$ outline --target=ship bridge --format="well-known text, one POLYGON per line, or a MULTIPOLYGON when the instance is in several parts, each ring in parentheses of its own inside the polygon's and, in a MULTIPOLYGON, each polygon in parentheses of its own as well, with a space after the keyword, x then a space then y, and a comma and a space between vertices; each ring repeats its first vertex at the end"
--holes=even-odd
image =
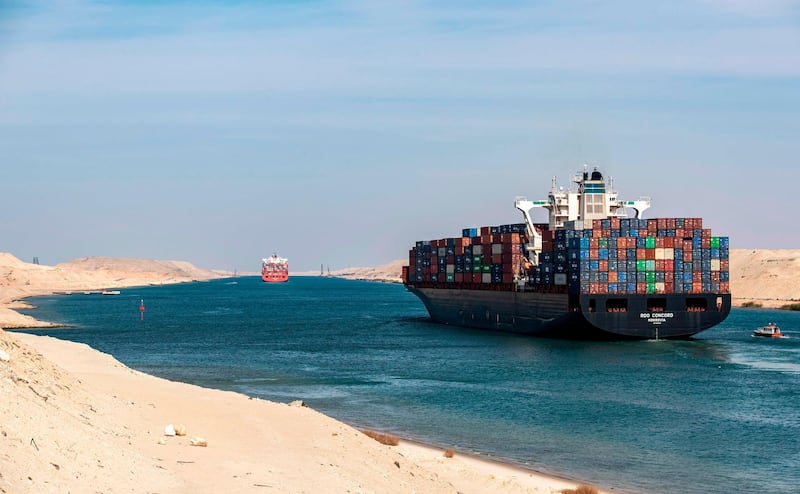
POLYGON ((548 199, 531 201, 526 198, 517 198, 514 206, 522 212, 527 226, 529 242, 527 246, 528 258, 534 265, 538 264, 538 255, 542 250, 542 234, 535 229, 531 214, 534 208, 548 209, 549 215, 549 228, 552 231, 563 228, 566 221, 588 222, 587 227, 591 228, 591 220, 604 219, 613 217, 622 218, 628 217, 626 207, 634 210, 634 218, 641 218, 643 213, 650 207, 651 202, 649 197, 641 197, 637 200, 621 201, 613 188, 613 178, 609 177, 607 185, 601 172, 595 167, 591 173, 588 172, 588 165, 584 165, 584 171, 573 177, 572 182, 578 187, 567 189, 558 186, 556 177, 553 177, 548 199))

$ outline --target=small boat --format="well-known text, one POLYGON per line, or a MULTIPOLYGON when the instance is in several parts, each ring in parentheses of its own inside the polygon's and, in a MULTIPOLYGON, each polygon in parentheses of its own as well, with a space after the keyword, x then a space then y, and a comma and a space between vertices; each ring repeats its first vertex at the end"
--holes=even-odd
POLYGON ((105 290, 100 293, 103 295, 120 295, 121 292, 118 290, 105 290))
POLYGON ((753 336, 767 337, 774 338, 779 338, 783 337, 780 328, 774 323, 770 323, 765 326, 757 328, 753 333, 753 336))

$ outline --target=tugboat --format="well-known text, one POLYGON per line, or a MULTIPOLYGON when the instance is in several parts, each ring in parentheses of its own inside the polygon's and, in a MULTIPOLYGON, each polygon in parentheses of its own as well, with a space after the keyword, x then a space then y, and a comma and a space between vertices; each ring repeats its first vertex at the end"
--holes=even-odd
POLYGON ((753 333, 753 336, 765 337, 774 338, 781 338, 784 336, 776 323, 770 323, 765 326, 757 328, 753 333))

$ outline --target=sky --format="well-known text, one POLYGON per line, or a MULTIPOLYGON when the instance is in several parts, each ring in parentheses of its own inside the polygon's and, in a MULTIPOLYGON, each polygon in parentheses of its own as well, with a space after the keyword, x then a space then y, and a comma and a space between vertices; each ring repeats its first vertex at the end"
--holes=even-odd
MULTIPOLYGON (((800 208, 795 183, 800 177, 800 0, 546 1, 62 1, 24 2, 0 0, 0 251, 50 265, 80 257, 105 256, 185 260, 205 268, 259 271, 261 258, 276 253, 288 258, 293 271, 375 266, 406 257, 415 241, 459 236, 462 228, 522 222, 514 198, 546 199, 553 176, 564 186, 585 163, 612 177, 622 199, 650 196, 653 204, 646 217, 702 217, 715 236, 730 236, 732 248, 800 248, 800 230, 792 219, 800 208)), ((545 210, 534 218, 546 222, 545 210)))

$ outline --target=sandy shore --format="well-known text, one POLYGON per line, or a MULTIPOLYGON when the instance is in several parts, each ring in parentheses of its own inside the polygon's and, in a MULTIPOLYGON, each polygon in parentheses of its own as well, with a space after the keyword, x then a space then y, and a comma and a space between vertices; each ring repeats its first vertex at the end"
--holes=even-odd
POLYGON ((171 493, 265 492, 496 493, 554 493, 577 487, 575 483, 457 454, 447 459, 441 450, 403 441, 397 446, 384 446, 355 429, 306 407, 252 399, 243 395, 164 380, 129 369, 116 360, 85 345, 43 336, 0 331, 0 348, 9 360, 0 360, 0 385, 4 399, 0 403, 0 493, 81 492, 148 492, 171 493), (166 425, 185 426, 186 436, 164 436, 166 425), (192 441, 204 440, 207 446, 191 446, 192 441))
MULTIPOLYGON (((462 455, 446 458, 443 450, 405 441, 395 446, 383 445, 355 429, 304 406, 268 402, 238 394, 164 380, 129 369, 113 358, 85 345, 31 334, 0 331, 0 493, 186 493, 250 492, 313 493, 556 493, 577 488, 577 483, 498 463, 462 455), (169 424, 186 430, 186 435, 167 436, 163 433, 169 424)), ((213 279, 228 274, 196 268, 183 262, 100 258, 81 259, 53 267, 24 263, 10 255, 0 253, 0 327, 42 327, 50 324, 19 314, 13 309, 27 306, 22 298, 62 291, 81 291, 213 279)))

